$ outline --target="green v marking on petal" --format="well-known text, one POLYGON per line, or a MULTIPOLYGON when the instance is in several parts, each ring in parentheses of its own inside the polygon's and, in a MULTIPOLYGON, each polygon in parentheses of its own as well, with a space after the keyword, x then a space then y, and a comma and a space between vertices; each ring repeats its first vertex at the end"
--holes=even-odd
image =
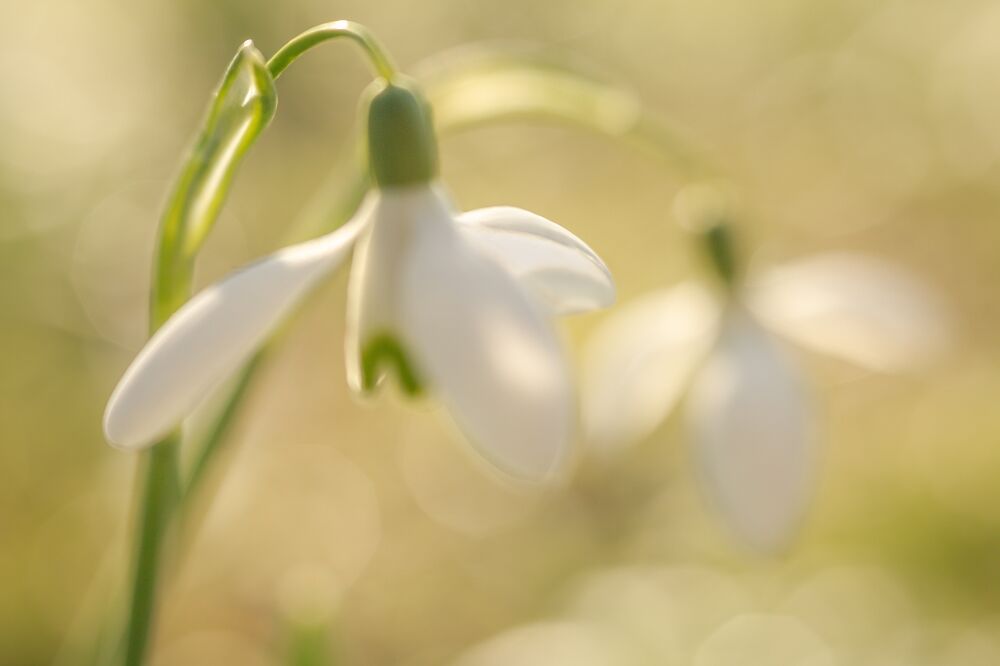
POLYGON ((363 346, 361 355, 362 386, 364 391, 369 392, 375 389, 379 376, 379 369, 387 365, 394 367, 400 386, 407 395, 414 396, 421 394, 423 390, 423 386, 399 341, 391 333, 379 333, 368 339, 363 346))

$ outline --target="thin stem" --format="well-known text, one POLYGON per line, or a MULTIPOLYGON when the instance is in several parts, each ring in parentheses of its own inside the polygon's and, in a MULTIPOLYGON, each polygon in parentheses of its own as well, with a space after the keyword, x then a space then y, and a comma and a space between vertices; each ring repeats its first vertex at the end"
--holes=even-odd
POLYGON ((305 52, 318 44, 334 38, 345 37, 353 40, 361 46, 367 53, 375 71, 382 77, 390 81, 396 76, 396 70, 388 53, 365 26, 352 21, 340 20, 316 26, 298 35, 287 43, 268 61, 267 66, 271 76, 275 79, 295 60, 305 52))
POLYGON ((245 397, 257 369, 265 356, 266 348, 259 351, 242 369, 236 383, 206 436, 200 448, 184 483, 182 496, 186 499, 192 495, 192 491, 200 485, 209 467, 210 461, 215 457, 236 417, 239 406, 245 397))
POLYGON ((146 471, 133 574, 132 591, 125 641, 124 666, 140 666, 144 661, 150 637, 163 548, 163 541, 178 497, 177 456, 178 437, 174 435, 159 443, 146 453, 146 471))

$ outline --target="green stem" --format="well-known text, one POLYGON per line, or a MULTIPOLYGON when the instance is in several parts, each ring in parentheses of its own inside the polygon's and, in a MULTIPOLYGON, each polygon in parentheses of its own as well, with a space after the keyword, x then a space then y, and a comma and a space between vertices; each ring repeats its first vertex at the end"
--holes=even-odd
POLYGON ((375 70, 382 77, 390 81, 396 76, 396 70, 388 53, 365 26, 352 21, 340 20, 316 26, 300 34, 288 42, 268 61, 267 66, 272 76, 275 80, 291 63, 308 50, 320 43, 336 38, 345 37, 353 40, 365 50, 375 70))
POLYGON ((266 349, 261 349, 241 370, 236 383, 198 450, 183 486, 182 497, 186 499, 193 495, 193 491, 200 485, 209 467, 210 461, 215 458, 235 420, 240 405, 246 396, 256 372, 265 357, 266 349))
MULTIPOLYGON (((133 573, 128 615, 126 619, 124 666, 141 666, 145 661, 152 629, 166 537, 181 494, 178 460, 179 456, 180 434, 175 432, 155 444, 143 454, 145 467, 133 567, 133 573)), ((161 247, 154 282, 150 315, 150 329, 152 334, 167 319, 177 303, 182 303, 190 289, 191 262, 185 260, 179 255, 161 247), (163 260, 169 256, 174 260, 163 260)))
POLYGON ((127 621, 124 660, 124 666, 140 666, 144 661, 147 652, 153 619, 164 541, 179 492, 177 470, 177 456, 178 436, 174 435, 162 441, 145 454, 147 459, 142 502, 142 513, 140 517, 133 572, 130 611, 127 621))

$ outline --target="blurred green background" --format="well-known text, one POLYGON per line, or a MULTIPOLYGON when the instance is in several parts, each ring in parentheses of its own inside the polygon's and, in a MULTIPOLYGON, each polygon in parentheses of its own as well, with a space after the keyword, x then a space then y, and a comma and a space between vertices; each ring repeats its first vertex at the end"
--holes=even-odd
MULTIPOLYGON (((465 43, 498 40, 541 44, 637 95, 687 132, 731 176, 747 207, 744 236, 762 263, 829 249, 865 250, 912 270, 941 292, 956 319, 952 354, 924 374, 885 378, 802 355, 822 401, 826 439, 822 484, 803 537, 786 557, 767 559, 747 555, 729 540, 699 495, 679 419, 670 420, 655 436, 616 461, 583 460, 571 483, 542 493, 511 488, 473 459, 429 404, 408 405, 391 394, 362 405, 348 395, 342 359, 345 275, 338 276, 311 304, 256 384, 223 462, 214 471, 215 501, 165 589, 154 664, 286 664, 297 636, 316 630, 341 664, 507 664, 1000 664, 1000 352, 995 343, 1000 317, 1000 54, 1000 6, 988 0, 793 1, 647 0, 284 2, 50 1, 0 3, 0 582, 0 664, 72 663, 108 613, 124 566, 135 458, 105 445, 99 422, 109 392, 143 340, 153 238, 161 205, 218 79, 241 41, 251 37, 266 56, 299 31, 319 22, 347 17, 369 25, 405 68, 465 43)), ((641 152, 575 129, 519 121, 442 140, 443 177, 462 208, 510 203, 565 224, 599 252, 615 275, 622 300, 703 272, 699 257, 668 215, 681 178, 641 152)), ((335 43, 311 53, 279 80, 279 114, 247 161, 198 268, 200 285, 276 247, 332 170, 351 165, 358 96, 370 74, 353 47, 335 43)), ((563 327, 575 353, 604 313, 573 318, 563 327)))

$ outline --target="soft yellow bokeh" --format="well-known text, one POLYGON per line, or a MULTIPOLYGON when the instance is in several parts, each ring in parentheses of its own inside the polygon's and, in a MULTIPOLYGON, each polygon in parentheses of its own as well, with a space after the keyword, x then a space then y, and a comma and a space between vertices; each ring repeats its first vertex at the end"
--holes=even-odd
MULTIPOLYGON (((825 447, 817 500, 801 537, 788 555, 769 559, 749 555, 731 540, 699 493, 680 418, 671 420, 641 445, 609 458, 583 454, 573 479, 545 492, 510 486, 473 457, 437 409, 390 394, 364 405, 347 392, 343 357, 344 275, 321 290, 262 372, 205 493, 199 531, 168 575, 152 664, 281 664, 302 615, 325 622, 338 664, 433 666, 441 664, 757 664, 734 656, 749 651, 764 665, 994 665, 1000 657, 1000 297, 1000 9, 989 0, 868 2, 765 0, 593 0, 258 2, 0 1, 0 643, 0 664, 76 663, 112 609, 124 575, 136 456, 106 446, 99 423, 108 394, 143 340, 152 247, 159 211, 216 82, 241 41, 251 37, 266 56, 307 26, 342 17, 364 22, 392 50, 404 70, 461 44, 496 40, 541 45, 633 93, 680 128, 727 174, 744 208, 740 232, 756 267, 827 250, 864 251, 903 267, 934 287, 953 318, 955 343, 945 357, 921 372, 883 377, 802 353, 822 408, 825 447)), ((699 253, 669 212, 683 177, 633 147, 575 129, 526 121, 472 130, 442 141, 443 177, 462 209, 507 203, 535 211, 565 225, 601 254, 616 277, 621 301, 706 272, 699 253)), ((357 103, 369 71, 353 48, 336 42, 311 53, 280 78, 278 115, 239 173, 231 198, 198 263, 199 286, 276 247, 336 169, 345 174, 353 158, 357 103)), ((605 312, 568 319, 563 327, 574 358, 605 312)))

